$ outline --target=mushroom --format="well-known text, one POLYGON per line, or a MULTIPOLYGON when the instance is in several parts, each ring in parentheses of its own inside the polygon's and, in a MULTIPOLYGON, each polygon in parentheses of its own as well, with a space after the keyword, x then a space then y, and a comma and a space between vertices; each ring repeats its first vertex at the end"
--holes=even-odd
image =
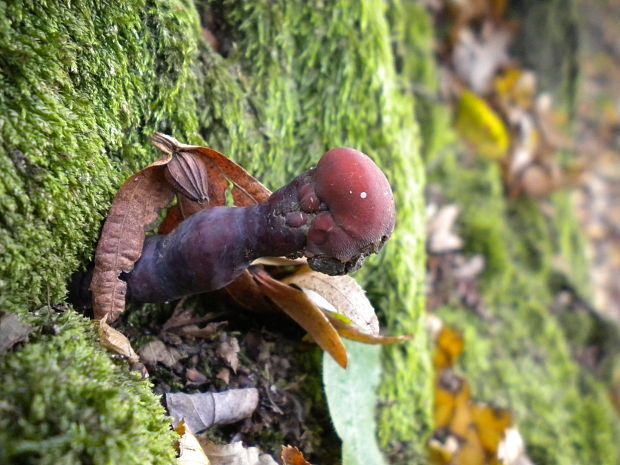
POLYGON ((395 221, 395 209, 393 195, 386 177, 370 158, 355 149, 337 148, 326 153, 316 167, 297 177, 292 182, 273 193, 267 201, 251 207, 215 207, 205 209, 189 217, 168 235, 149 236, 146 240, 141 256, 127 277, 129 299, 143 302, 159 302, 223 288, 239 277, 256 258, 268 256, 308 257, 310 267, 325 274, 338 275, 358 270, 368 255, 379 251, 392 233, 395 221))
POLYGON ((305 253, 312 269, 333 275, 349 273, 358 269, 369 254, 378 252, 394 230, 395 220, 395 209, 393 195, 388 181, 383 173, 369 157, 356 150, 348 148, 337 148, 326 153, 319 162, 313 175, 315 192, 318 199, 326 205, 326 210, 319 212, 309 230, 305 253))

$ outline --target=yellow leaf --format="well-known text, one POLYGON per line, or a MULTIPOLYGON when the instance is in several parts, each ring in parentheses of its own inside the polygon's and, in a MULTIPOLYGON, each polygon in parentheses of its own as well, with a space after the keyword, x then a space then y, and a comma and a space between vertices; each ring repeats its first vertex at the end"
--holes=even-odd
POLYGON ((527 110, 532 108, 534 104, 534 98, 536 94, 536 79, 534 73, 517 69, 510 69, 500 76, 496 78, 494 83, 496 92, 501 101, 510 106, 514 105, 527 110))
POLYGON ((456 125, 457 129, 462 137, 476 150, 478 154, 486 158, 493 159, 501 159, 505 157, 509 147, 510 139, 508 131, 504 123, 498 115, 492 110, 486 102, 471 92, 465 91, 461 97, 457 114, 456 125))

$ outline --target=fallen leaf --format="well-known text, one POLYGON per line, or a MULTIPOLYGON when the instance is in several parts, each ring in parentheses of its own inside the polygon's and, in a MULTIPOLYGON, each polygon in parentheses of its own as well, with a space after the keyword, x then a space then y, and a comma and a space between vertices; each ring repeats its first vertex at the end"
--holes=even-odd
POLYGON ((179 211, 171 211, 172 219, 166 218, 164 222, 166 226, 166 232, 170 232, 183 219, 206 207, 223 206, 227 205, 227 199, 229 191, 234 206, 243 207, 254 205, 268 199, 272 193, 245 170, 218 151, 205 147, 182 144, 172 137, 157 133, 153 138, 153 143, 164 153, 170 153, 177 158, 186 158, 193 161, 185 164, 185 170, 179 169, 175 182, 181 184, 183 191, 193 192, 192 197, 200 196, 209 200, 199 202, 185 195, 179 197, 179 211), (199 186, 207 186, 207 194, 199 193, 204 187, 199 186), (189 168, 191 162, 194 169, 189 168), (188 187, 190 181, 192 186, 188 187))
POLYGON ((508 131, 503 121, 485 101, 470 91, 464 91, 461 97, 457 113, 455 126, 460 135, 468 142, 479 155, 487 158, 496 160, 506 157, 509 148, 510 138, 508 131))
MULTIPOLYGON (((436 376, 435 387, 435 395, 434 412, 435 426, 437 429, 446 428, 451 428, 455 418, 457 418, 457 424, 463 423, 457 416, 457 407, 465 407, 471 402, 471 390, 468 383, 462 378, 458 376, 451 370, 445 370, 436 376)), ((468 410, 466 407, 465 412, 467 414, 468 410)))
POLYGON ((307 260, 305 257, 294 259, 283 257, 260 257, 252 262, 252 265, 282 266, 300 266, 307 265, 307 260))
POLYGON ((499 69, 509 63, 508 46, 512 39, 513 33, 511 29, 506 27, 495 27, 489 22, 485 22, 479 34, 475 34, 473 30, 468 27, 462 28, 459 32, 456 44, 453 51, 453 61, 456 72, 468 85, 475 93, 482 94, 487 93, 491 88, 493 80, 499 69))
POLYGON ((312 465, 304 459, 304 457, 297 447, 291 446, 282 446, 281 459, 284 465, 312 465))
POLYGON ((464 349, 464 340, 461 334, 448 326, 444 326, 438 334, 435 341, 436 345, 433 361, 433 365, 437 373, 438 373, 447 368, 454 366, 458 358, 464 349))
POLYGON ((181 335, 195 338, 206 339, 208 340, 213 338, 218 332, 221 328, 227 326, 228 322, 226 321, 221 321, 219 322, 213 322, 206 325, 205 327, 201 328, 196 325, 190 325, 181 327, 176 330, 181 335))
POLYGON ((124 311, 127 284, 121 277, 121 273, 129 273, 141 255, 145 237, 145 232, 153 222, 157 220, 159 211, 166 207, 173 200, 174 192, 165 179, 165 166, 172 158, 172 154, 164 154, 159 160, 129 178, 120 188, 112 204, 102 231, 95 255, 95 267, 90 288, 92 292, 95 318, 100 319, 108 314, 108 321, 113 322, 124 311))
POLYGON ((227 385, 230 383, 230 374, 231 374, 229 369, 225 367, 223 367, 218 373, 215 377, 221 380, 227 385))
POLYGON ((463 241, 453 230, 457 218, 460 212, 459 207, 455 204, 449 204, 433 210, 432 213, 427 213, 430 217, 427 224, 427 248, 430 253, 438 254, 458 250, 463 247, 463 241))
POLYGON ((263 270, 258 270, 252 275, 260 286, 264 294, 268 297, 281 309, 304 329, 322 349, 331 355, 342 368, 347 367, 347 354, 339 335, 323 312, 301 291, 276 280, 263 270))
POLYGON ((179 352, 176 348, 169 346, 162 341, 158 339, 146 344, 140 348, 138 352, 143 363, 148 365, 155 366, 158 362, 170 368, 185 356, 179 352))
POLYGON ((238 355, 240 349, 238 341, 235 337, 232 337, 224 341, 219 344, 217 349, 217 353, 232 369, 236 373, 239 364, 238 355))
POLYGON ((103 318, 97 321, 100 342, 105 348, 118 355, 122 356, 128 360, 131 365, 139 362, 139 357, 133 349, 127 337, 119 331, 111 327, 107 322, 107 317, 104 316, 103 318))
POLYGON ((251 267, 246 270, 234 281, 224 289, 236 303, 245 309, 253 312, 262 313, 270 313, 277 309, 274 305, 272 301, 268 299, 260 285, 254 278, 255 271, 263 268, 259 267, 251 267))
POLYGON ((379 334, 379 323, 372 305, 366 296, 364 289, 350 276, 330 276, 310 270, 307 266, 281 281, 286 284, 292 284, 302 289, 319 307, 330 312, 338 313, 356 325, 364 332, 375 335, 379 334))
POLYGON ((367 333, 361 330, 358 326, 351 322, 344 320, 340 314, 328 311, 324 311, 325 315, 332 324, 340 336, 347 339, 368 344, 379 344, 383 345, 404 342, 412 339, 413 335, 395 336, 385 336, 378 334, 367 333))
POLYGON ((18 316, 8 313, 0 312, 0 355, 4 354, 16 344, 25 340, 33 328, 30 326, 23 323, 18 316))
POLYGON ((379 324, 373 307, 367 297, 363 288, 350 276, 328 276, 311 270, 307 267, 304 267, 294 274, 284 279, 283 282, 298 288, 321 310, 341 337, 352 340, 369 344, 389 344, 401 342, 412 339, 411 335, 393 337, 379 335, 379 324))
POLYGON ((177 459, 177 465, 211 465, 210 462, 198 440, 184 421, 181 421, 175 430, 180 436, 178 443, 179 456, 177 459))
POLYGON ((218 445, 206 440, 201 442, 203 449, 209 458, 211 465, 278 465, 270 455, 261 453, 257 447, 246 447, 240 442, 236 442, 226 445, 218 445))
POLYGON ((433 317, 429 323, 433 331, 436 346, 434 358, 435 376, 435 391, 434 414, 435 431, 429 445, 429 451, 433 463, 439 465, 532 465, 525 453, 525 447, 517 429, 513 426, 513 416, 509 411, 473 401, 470 385, 464 378, 456 374, 454 366, 465 346, 461 334, 444 325, 437 317, 433 317))
POLYGON ((507 410, 495 408, 491 406, 485 405, 479 403, 475 403, 471 406, 473 418, 473 423, 477 425, 482 445, 487 452, 491 453, 498 454, 498 447, 506 435, 508 429, 513 423, 512 415, 507 410))
POLYGON ((525 449, 525 444, 521 435, 517 428, 513 427, 509 427, 506 431, 504 436, 498 447, 497 456, 502 465, 533 465, 533 463, 527 455, 525 449))
POLYGON ((522 109, 528 110, 534 107, 534 100, 536 93, 536 76, 533 72, 515 68, 511 68, 494 79, 495 92, 504 106, 504 107, 509 108, 516 106, 522 109))
POLYGON ((192 394, 180 393, 166 393, 165 398, 168 411, 173 420, 173 427, 185 421, 191 430, 199 433, 214 426, 233 423, 250 417, 256 409, 259 399, 258 390, 254 388, 246 388, 244 389, 233 389, 217 393, 196 393, 192 394))
POLYGON ((350 357, 350 363, 347 370, 342 370, 328 357, 324 355, 323 360, 323 379, 330 415, 338 434, 342 441, 342 465, 387 465, 378 445, 376 437, 376 418, 377 398, 376 389, 379 383, 381 372, 381 351, 379 347, 346 341, 346 348, 350 357))
POLYGON ((188 384, 197 385, 203 384, 208 382, 208 378, 204 374, 197 370, 191 368, 187 368, 185 372, 185 377, 188 384))

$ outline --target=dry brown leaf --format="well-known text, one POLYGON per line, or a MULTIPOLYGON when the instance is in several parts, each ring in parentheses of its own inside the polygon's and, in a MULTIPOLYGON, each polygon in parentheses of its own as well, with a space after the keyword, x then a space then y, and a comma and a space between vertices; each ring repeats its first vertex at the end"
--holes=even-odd
POLYGON ((127 337, 117 330, 108 325, 106 315, 103 318, 97 321, 100 343, 106 348, 116 354, 124 357, 128 360, 130 364, 136 364, 140 359, 133 349, 127 337))
POLYGON ((297 447, 291 446, 282 446, 281 459, 284 465, 313 465, 306 461, 303 455, 297 447))
POLYGON ((93 307, 95 318, 99 319, 108 314, 108 321, 113 322, 124 311, 127 283, 120 277, 122 273, 129 273, 141 255, 145 237, 145 232, 151 224, 157 220, 159 211, 167 206, 173 200, 174 192, 165 180, 165 172, 164 165, 170 161, 172 155, 164 154, 162 158, 128 179, 119 190, 109 211, 97 248, 95 258, 95 267, 90 288, 93 296, 93 307))
POLYGON ((218 445, 206 440, 201 440, 200 442, 205 452, 209 458, 211 465, 278 465, 270 455, 261 453, 257 447, 246 447, 240 442, 236 442, 226 445, 218 445))
POLYGON ((4 354, 16 344, 25 340, 33 328, 30 326, 23 323, 18 316, 11 314, 0 312, 0 356, 4 354))
POLYGON ((192 385, 198 385, 203 384, 208 382, 208 378, 204 374, 198 370, 191 368, 186 368, 185 373, 185 377, 187 381, 187 384, 192 385))
POLYGON ((181 422, 175 430, 180 436, 178 443, 179 456, 177 459, 177 465, 212 465, 199 442, 185 422, 181 422))
POLYGON ((192 431, 201 432, 213 426, 233 423, 250 417, 257 408, 259 399, 258 390, 254 388, 234 389, 217 393, 195 393, 191 394, 181 393, 166 393, 165 398, 168 411, 173 420, 173 426, 184 422, 190 427, 192 431))
POLYGON ((159 362, 170 368, 176 364, 180 360, 185 357, 175 348, 167 345, 159 339, 157 339, 146 344, 140 348, 138 352, 143 363, 153 366, 159 362))
POLYGON ((347 357, 346 350, 338 333, 321 310, 302 292, 276 280, 263 270, 258 270, 254 275, 254 279, 258 282, 264 294, 268 297, 283 311, 303 328, 323 350, 329 353, 340 366, 347 367, 347 357))
POLYGON ((190 197, 186 195, 179 198, 180 210, 171 210, 169 215, 164 221, 166 234, 185 218, 206 207, 223 206, 227 204, 227 193, 232 185, 232 196, 234 205, 240 207, 250 206, 267 200, 271 194, 268 189, 241 167, 230 160, 223 154, 210 148, 183 144, 169 136, 161 134, 155 134, 152 141, 162 152, 176 155, 175 158, 186 158, 192 161, 185 164, 186 168, 183 172, 199 171, 201 175, 191 175, 183 176, 179 168, 175 181, 183 185, 182 190, 192 193, 190 197), (208 198, 208 202, 197 202, 192 199, 199 196, 208 198), (185 187, 189 184, 183 179, 192 180, 191 187, 185 187), (193 171, 189 167, 190 163, 195 163, 193 171), (200 191, 207 187, 206 195, 200 191))
POLYGON ((234 281, 225 288, 226 291, 237 304, 246 309, 254 312, 263 313, 267 313, 272 312, 276 309, 273 304, 265 295, 260 285, 253 277, 253 273, 257 268, 251 268, 246 270, 234 281))
POLYGON ((429 217, 427 227, 427 247, 429 252, 438 254, 457 250, 463 248, 463 241, 453 230, 456 220, 460 212, 458 206, 454 204, 450 204, 426 213, 429 217))
POLYGON ((238 341, 235 337, 231 337, 231 338, 227 340, 222 342, 218 345, 217 352, 218 356, 222 358, 232 369, 236 373, 239 364, 238 355, 240 349, 238 341))
POLYGON ((219 322, 213 322, 206 325, 205 327, 201 328, 196 325, 190 325, 181 327, 176 329, 176 330, 180 335, 209 340, 218 332, 220 328, 227 326, 228 322, 226 321, 221 321, 219 322))
POLYGON ((330 276, 311 270, 305 267, 282 281, 287 284, 296 286, 306 293, 311 300, 322 309, 342 315, 357 326, 362 332, 374 335, 379 335, 379 324, 374 309, 369 301, 363 288, 350 276, 330 276))

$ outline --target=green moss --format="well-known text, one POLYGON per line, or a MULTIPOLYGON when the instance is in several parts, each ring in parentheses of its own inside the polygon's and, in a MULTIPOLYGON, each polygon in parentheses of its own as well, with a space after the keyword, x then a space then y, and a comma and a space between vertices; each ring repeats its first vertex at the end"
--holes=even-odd
POLYGON ((0 462, 27 464, 74 464, 81 463, 104 464, 120 463, 135 464, 171 464, 175 459, 173 444, 176 436, 170 429, 170 424, 161 405, 154 403, 150 383, 138 380, 140 375, 130 373, 125 363, 114 364, 99 345, 93 323, 71 311, 60 314, 46 307, 30 317, 29 322, 38 328, 23 349, 7 355, 0 365, 0 462))
POLYGON ((85 1, 70 9, 61 2, 0 2, 0 164, 3 175, 0 181, 0 256, 0 300, 4 307, 19 311, 63 298, 68 275, 92 255, 102 218, 118 185, 127 175, 153 158, 153 152, 147 149, 146 136, 159 127, 173 126, 180 137, 197 132, 197 122, 192 94, 196 81, 190 67, 197 54, 198 21, 194 11, 182 2, 162 2, 155 4, 138 1, 107 5, 85 1))
MULTIPOLYGON (((423 450, 426 435, 429 431, 430 406, 429 363, 425 337, 421 331, 423 242, 422 166, 418 156, 419 144, 412 96, 403 90, 406 84, 395 71, 386 6, 378 2, 343 1, 336 4, 309 5, 302 1, 282 4, 267 1, 242 4, 231 2, 207 2, 208 9, 224 12, 220 18, 233 33, 234 51, 225 62, 241 82, 260 123, 260 137, 255 136, 250 125, 250 135, 244 134, 247 146, 235 134, 230 144, 235 150, 219 147, 236 158, 274 189, 303 169, 312 165, 324 151, 335 146, 354 146, 370 154, 385 170, 395 189, 399 213, 397 231, 383 255, 369 263, 359 276, 385 319, 390 332, 412 332, 418 335, 414 343, 386 351, 386 370, 382 393, 388 407, 382 412, 381 433, 384 446, 391 441, 410 441, 414 450, 423 450)), ((232 133, 237 123, 233 120, 227 133, 232 133)))

